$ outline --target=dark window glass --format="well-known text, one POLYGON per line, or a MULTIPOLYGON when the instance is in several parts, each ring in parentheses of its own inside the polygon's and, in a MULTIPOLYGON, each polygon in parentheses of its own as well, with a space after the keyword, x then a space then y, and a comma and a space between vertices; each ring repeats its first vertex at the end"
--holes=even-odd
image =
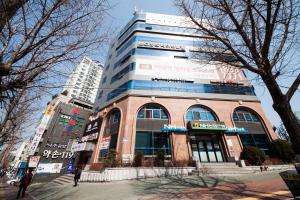
POLYGON ((214 117, 211 112, 207 112, 208 120, 209 121, 216 121, 214 117))
POLYGON ((246 121, 252 121, 251 114, 249 113, 244 113, 244 118, 245 116, 246 121))
POLYGON ((238 116, 240 121, 245 121, 245 119, 243 113, 237 113, 238 116))
POLYGON ((143 109, 139 111, 138 114, 138 118, 145 118, 145 109, 144 111, 143 109))
POLYGON ((259 120, 257 116, 253 114, 251 114, 253 121, 258 122, 259 122, 259 120))
POLYGON ((164 119, 168 119, 168 117, 164 110, 161 110, 161 118, 164 119))
POLYGON ((233 120, 235 121, 239 121, 238 115, 237 115, 235 111, 233 114, 233 120))
POLYGON ((200 120, 200 113, 196 111, 194 111, 193 114, 193 120, 200 120))
POLYGON ((153 118, 160 119, 161 118, 160 114, 160 110, 156 109, 154 109, 153 112, 153 118))
POLYGON ((146 110, 146 118, 152 118, 152 110, 146 110))
POLYGON ((187 117, 187 121, 192 121, 193 119, 193 115, 192 111, 188 111, 187 114, 186 119, 187 117))
POLYGON ((200 113, 201 115, 201 120, 206 121, 208 120, 206 112, 202 112, 200 113))

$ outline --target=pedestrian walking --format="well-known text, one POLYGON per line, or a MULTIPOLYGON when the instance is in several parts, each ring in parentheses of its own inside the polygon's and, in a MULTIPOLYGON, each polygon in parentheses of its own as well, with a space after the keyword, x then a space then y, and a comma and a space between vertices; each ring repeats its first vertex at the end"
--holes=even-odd
POLYGON ((81 175, 81 168, 80 167, 76 167, 74 174, 74 186, 75 188, 78 184, 78 180, 80 179, 81 175))
POLYGON ((25 195, 25 192, 27 188, 30 184, 33 176, 32 171, 33 170, 29 170, 29 172, 26 171, 28 170, 25 170, 24 175, 21 179, 20 182, 19 189, 17 197, 17 200, 20 196, 20 195, 22 191, 22 199, 25 195))

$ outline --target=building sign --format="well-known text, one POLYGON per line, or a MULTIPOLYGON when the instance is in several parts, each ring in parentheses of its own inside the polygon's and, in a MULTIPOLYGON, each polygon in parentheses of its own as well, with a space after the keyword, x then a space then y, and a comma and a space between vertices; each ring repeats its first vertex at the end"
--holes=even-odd
POLYGON ((226 127, 229 129, 225 130, 225 132, 230 133, 248 133, 249 131, 243 128, 231 127, 226 127))
POLYGON ((149 24, 154 24, 171 26, 182 27, 186 27, 197 28, 196 26, 189 18, 181 16, 175 16, 163 14, 146 13, 146 23, 149 24))
POLYGON ((235 153, 233 144, 231 139, 226 139, 226 141, 229 151, 229 153, 231 157, 235 157, 235 153))
POLYGON ((68 159, 72 158, 74 153, 73 152, 69 152, 65 151, 64 152, 60 152, 56 150, 54 151, 48 150, 44 150, 42 156, 47 158, 48 160, 48 158, 57 159, 57 158, 68 159))
POLYGON ((54 143, 49 143, 47 142, 45 147, 55 148, 60 149, 66 149, 67 147, 67 145, 66 144, 54 143))
POLYGON ((72 152, 87 151, 93 151, 95 146, 94 144, 90 142, 85 142, 79 143, 75 142, 77 143, 73 143, 71 150, 72 152))
POLYGON ((110 142, 111 136, 106 136, 102 137, 102 139, 100 145, 100 150, 109 149, 110 142))
POLYGON ((169 124, 165 124, 163 128, 161 128, 161 131, 166 132, 186 132, 187 130, 187 128, 182 126, 178 126, 169 124))
POLYGON ((196 62, 191 60, 179 59, 174 62, 174 59, 166 59, 160 60, 154 59, 148 58, 150 59, 139 59, 136 63, 137 67, 135 73, 139 75, 143 75, 158 79, 174 79, 190 81, 195 81, 195 79, 212 80, 220 80, 217 70, 216 66, 211 64, 196 62))
POLYGON ((90 141, 95 140, 97 140, 99 135, 99 133, 101 126, 101 122, 99 118, 95 120, 94 120, 87 124, 83 135, 84 135, 81 139, 82 142, 90 141))
POLYGON ((39 162, 40 158, 40 156, 31 156, 29 160, 29 162, 28 167, 31 168, 36 168, 39 162))
POLYGON ((137 46, 140 47, 149 48, 162 49, 173 50, 177 50, 184 51, 185 49, 185 47, 181 45, 169 44, 162 43, 150 42, 141 42, 141 41, 137 43, 137 46))
POLYGON ((60 172, 62 168, 63 163, 39 163, 39 164, 36 171, 37 174, 54 173, 60 173, 60 172))
POLYGON ((231 127, 227 127, 224 122, 219 122, 207 123, 200 121, 189 121, 187 124, 187 128, 190 130, 199 130, 216 131, 223 131, 229 133, 245 133, 249 131, 243 128, 231 127))

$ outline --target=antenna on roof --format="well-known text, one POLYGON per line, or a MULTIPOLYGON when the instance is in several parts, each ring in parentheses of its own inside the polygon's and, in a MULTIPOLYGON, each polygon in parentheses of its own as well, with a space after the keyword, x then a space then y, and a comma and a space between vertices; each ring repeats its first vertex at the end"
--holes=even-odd
POLYGON ((134 11, 133 15, 136 15, 138 11, 138 10, 137 6, 134 6, 134 11))

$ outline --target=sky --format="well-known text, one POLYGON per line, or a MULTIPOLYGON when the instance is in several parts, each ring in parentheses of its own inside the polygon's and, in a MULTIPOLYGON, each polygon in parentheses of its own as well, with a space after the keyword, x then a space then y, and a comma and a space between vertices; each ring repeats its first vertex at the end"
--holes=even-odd
MULTIPOLYGON (((112 38, 126 25, 133 16, 135 8, 139 10, 143 10, 145 12, 151 12, 165 14, 176 15, 180 15, 180 13, 174 5, 172 0, 110 0, 112 8, 109 12, 109 16, 107 19, 108 26, 110 26, 114 31, 112 38)), ((257 96, 261 102, 266 115, 273 125, 278 126, 281 121, 277 113, 273 110, 272 105, 272 100, 267 90, 262 86, 253 83, 255 90, 257 96)), ((294 96, 291 101, 292 109, 295 111, 300 111, 300 92, 298 91, 294 96)), ((104 46, 101 50, 99 56, 92 56, 93 59, 100 61, 105 64, 105 60, 107 53, 107 47, 104 46)), ((62 88, 61 88, 44 97, 42 101, 43 101, 44 108, 42 110, 46 107, 47 102, 51 100, 51 95, 54 95, 56 93, 62 92, 62 88)), ((29 137, 33 134, 34 126, 25 134, 29 137)), ((37 116, 38 119, 41 116, 37 116)), ((61 81, 64 82, 64 80, 61 81)))
MULTIPOLYGON (((113 8, 110 13, 110 17, 113 22, 114 27, 117 32, 121 30, 123 26, 125 26, 129 21, 132 18, 135 7, 139 10, 143 10, 145 12, 152 12, 164 14, 180 15, 180 13, 173 3, 173 0, 114 0, 110 2, 112 2, 113 8)), ((257 84, 253 83, 255 90, 257 96, 261 102, 266 115, 273 125, 278 126, 281 122, 280 118, 277 113, 273 110, 272 105, 272 101, 271 97, 266 88, 257 84)), ((300 91, 298 90, 295 94, 291 101, 292 109, 295 111, 300 111, 300 91)))

